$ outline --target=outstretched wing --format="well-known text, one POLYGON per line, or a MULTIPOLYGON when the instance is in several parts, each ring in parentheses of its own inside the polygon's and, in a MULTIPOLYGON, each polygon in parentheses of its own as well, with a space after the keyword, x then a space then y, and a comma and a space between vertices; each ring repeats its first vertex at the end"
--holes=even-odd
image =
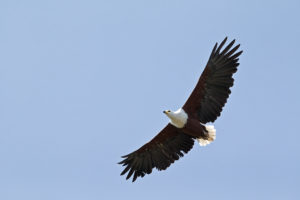
POLYGON ((170 166, 175 160, 177 160, 185 154, 182 153, 188 153, 193 146, 194 142, 194 138, 181 132, 181 130, 170 124, 168 124, 162 131, 149 142, 137 150, 127 155, 121 157, 125 159, 118 163, 121 164, 126 168, 122 171, 121 176, 128 172, 126 179, 129 179, 133 174, 133 183, 137 177, 144 177, 145 174, 150 174, 153 168, 157 168, 159 170, 164 170, 170 166))
POLYGON ((218 47, 218 43, 216 43, 212 51, 207 64, 195 88, 190 96, 184 105, 183 108, 189 115, 199 119, 201 123, 214 122, 221 113, 222 109, 226 102, 228 97, 231 92, 229 87, 233 86, 234 80, 232 77, 237 70, 238 64, 238 57, 241 55, 242 51, 236 52, 240 45, 238 45, 231 49, 235 41, 234 39, 230 44, 221 51, 221 50, 227 40, 227 36, 218 47))

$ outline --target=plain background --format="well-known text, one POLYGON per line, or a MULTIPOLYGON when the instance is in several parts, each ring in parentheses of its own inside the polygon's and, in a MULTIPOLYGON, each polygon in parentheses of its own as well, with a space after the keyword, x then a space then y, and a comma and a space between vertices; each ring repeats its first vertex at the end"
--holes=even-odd
POLYGON ((259 199, 300 199, 300 184, 299 109, 300 96, 299 89, 300 1, 254 1, 183 1, 177 0, 161 1, 123 1, 119 0, 103 1, 78 1, 65 0, 34 1, 0 0, 0 199, 6 200, 19 199, 25 200, 108 199, 259 199), (225 36, 237 40, 244 52, 240 59, 241 66, 235 76, 235 85, 220 118, 216 122, 217 140, 203 149, 197 143, 190 152, 165 171, 153 173, 132 183, 119 175, 123 168, 115 163, 120 161, 120 156, 131 152, 149 140, 169 122, 162 112, 166 109, 175 110, 182 106, 194 87, 205 65, 214 43, 222 41, 225 36))

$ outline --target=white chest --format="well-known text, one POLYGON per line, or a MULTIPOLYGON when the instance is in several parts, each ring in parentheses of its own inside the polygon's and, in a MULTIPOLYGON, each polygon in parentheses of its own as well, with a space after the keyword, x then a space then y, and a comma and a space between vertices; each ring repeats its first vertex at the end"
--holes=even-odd
POLYGON ((167 115, 170 119, 170 123, 176 127, 179 128, 183 128, 187 122, 188 116, 186 112, 181 108, 177 110, 178 111, 168 113, 167 115))

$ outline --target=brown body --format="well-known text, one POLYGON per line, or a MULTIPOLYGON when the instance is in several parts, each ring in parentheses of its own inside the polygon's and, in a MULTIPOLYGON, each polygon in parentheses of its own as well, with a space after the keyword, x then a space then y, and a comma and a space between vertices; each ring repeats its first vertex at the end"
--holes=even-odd
POLYGON ((186 125, 182 128, 182 131, 187 134, 196 138, 201 138, 206 139, 207 137, 207 132, 204 126, 196 119, 192 119, 188 118, 187 121, 186 125))

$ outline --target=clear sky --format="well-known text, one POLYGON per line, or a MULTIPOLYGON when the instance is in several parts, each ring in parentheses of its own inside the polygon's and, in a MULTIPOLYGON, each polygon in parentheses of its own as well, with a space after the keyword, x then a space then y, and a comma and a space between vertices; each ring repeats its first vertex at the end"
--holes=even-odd
POLYGON ((255 1, 184 1, 180 0, 124 1, 118 0, 102 1, 94 0, 78 1, 65 0, 37 1, 0 0, 0 200, 52 200, 167 199, 244 199, 300 199, 300 134, 299 130, 300 74, 299 56, 300 34, 300 1, 255 1), (132 183, 119 175, 123 168, 118 164, 121 155, 130 153, 148 141, 167 124, 168 120, 162 111, 166 109, 174 110, 181 107, 194 87, 205 65, 214 43, 222 41, 225 36, 237 40, 244 52, 240 59, 240 67, 235 76, 235 84, 228 102, 215 124, 217 131, 217 140, 203 149, 197 143, 190 152, 165 171, 153 173, 132 183))

